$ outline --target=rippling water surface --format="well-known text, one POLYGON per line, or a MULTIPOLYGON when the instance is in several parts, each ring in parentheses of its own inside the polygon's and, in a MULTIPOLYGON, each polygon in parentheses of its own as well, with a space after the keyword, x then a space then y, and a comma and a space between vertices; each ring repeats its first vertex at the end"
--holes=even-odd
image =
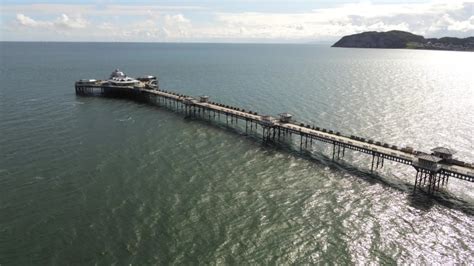
POLYGON ((330 160, 331 148, 319 143, 302 152, 289 141, 271 145, 262 144, 259 137, 221 123, 189 119, 165 109, 124 100, 83 97, 74 95, 73 81, 82 78, 105 78, 117 66, 131 75, 157 74, 162 88, 192 95, 211 94, 212 100, 267 114, 289 111, 299 120, 322 127, 426 151, 439 145, 455 148, 459 159, 474 163, 474 53, 400 50, 338 49, 314 45, 125 44, 75 43, 1 43, 0 90, 0 264, 97 264, 290 263, 332 262, 337 263, 474 263, 474 185, 454 180, 435 197, 412 193, 415 171, 407 166, 389 163, 375 173, 370 173, 370 157, 349 151, 343 159, 335 163, 330 160))

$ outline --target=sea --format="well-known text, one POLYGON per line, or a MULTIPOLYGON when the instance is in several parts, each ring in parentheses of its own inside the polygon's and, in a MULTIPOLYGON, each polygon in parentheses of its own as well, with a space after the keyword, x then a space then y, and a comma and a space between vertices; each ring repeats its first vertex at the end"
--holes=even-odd
POLYGON ((124 99, 76 96, 73 82, 85 78, 106 79, 117 67, 130 76, 157 75, 161 89, 194 96, 208 95, 212 101, 274 116, 289 111, 298 122, 426 152, 438 146, 454 149, 456 159, 474 163, 474 53, 464 52, 416 50, 331 48, 321 44, 248 44, 0 42, 0 265, 182 265, 205 264, 217 265, 278 264, 474 264, 474 184, 453 178, 433 196, 413 188, 416 171, 410 166, 385 161, 384 167, 370 172, 371 156, 346 150, 344 158, 332 160, 332 146, 316 142, 302 150, 297 137, 265 143, 257 132, 246 133, 244 123, 226 125, 225 120, 186 117, 168 108, 124 99))

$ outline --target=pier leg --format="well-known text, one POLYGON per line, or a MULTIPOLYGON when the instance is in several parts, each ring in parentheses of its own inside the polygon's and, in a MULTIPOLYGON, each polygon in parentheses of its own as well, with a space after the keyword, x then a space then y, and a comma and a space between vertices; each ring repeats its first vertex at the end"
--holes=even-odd
POLYGON ((300 149, 302 149, 303 137, 302 133, 301 135, 300 133, 300 149))
POLYGON ((373 171, 374 166, 375 154, 376 153, 372 153, 372 160, 371 171, 373 171))
POLYGON ((428 190, 429 195, 431 192, 431 187, 432 183, 431 185, 432 179, 432 177, 430 173, 429 175, 428 190))
POLYGON ((432 188, 431 189, 432 194, 435 191, 436 187, 436 174, 434 173, 430 173, 432 183, 431 184, 432 188))
POLYGON ((439 190, 440 186, 441 178, 441 174, 438 174, 437 177, 437 190, 439 190))
POLYGON ((419 175, 418 169, 416 175, 415 180, 414 191, 416 191, 417 184, 418 180, 418 173, 419 175))
POLYGON ((248 121, 246 118, 245 122, 246 120, 246 134, 248 131, 248 121))
POLYGON ((332 159, 334 162, 335 154, 335 142, 333 142, 333 150, 332 159))

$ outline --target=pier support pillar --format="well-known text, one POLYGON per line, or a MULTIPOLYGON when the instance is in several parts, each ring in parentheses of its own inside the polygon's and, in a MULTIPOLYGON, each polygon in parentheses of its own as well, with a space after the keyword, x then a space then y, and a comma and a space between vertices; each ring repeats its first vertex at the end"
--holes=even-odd
POLYGON ((442 177, 441 174, 437 173, 435 174, 436 176, 436 191, 439 191, 440 190, 441 178, 442 177))
POLYGON ((371 171, 373 171, 374 166, 375 154, 376 153, 372 152, 372 160, 371 167, 371 171))
POLYGON ((418 180, 419 171, 417 169, 416 171, 416 175, 415 180, 414 191, 416 191, 418 180))

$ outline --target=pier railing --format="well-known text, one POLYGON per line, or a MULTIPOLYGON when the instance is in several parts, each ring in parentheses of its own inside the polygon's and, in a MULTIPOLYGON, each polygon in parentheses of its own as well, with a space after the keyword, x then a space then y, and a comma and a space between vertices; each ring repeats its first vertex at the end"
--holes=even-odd
POLYGON ((265 141, 283 138, 294 135, 299 136, 300 140, 300 148, 307 148, 314 141, 318 141, 332 145, 332 159, 335 160, 345 156, 346 149, 361 152, 371 156, 371 171, 384 166, 384 160, 388 160, 412 166, 416 169, 415 188, 426 187, 429 193, 436 191, 447 184, 450 177, 474 183, 474 165, 451 159, 440 158, 434 155, 416 151, 408 147, 401 148, 397 146, 352 135, 346 136, 338 132, 305 124, 291 120, 291 115, 286 113, 281 114, 279 119, 271 116, 261 115, 255 112, 210 101, 208 96, 202 96, 198 99, 190 96, 158 89, 157 87, 147 85, 140 88, 108 86, 105 82, 100 85, 95 84, 90 86, 76 84, 76 94, 81 95, 104 95, 132 97, 152 103, 162 105, 183 113, 188 116, 207 118, 225 116, 227 123, 236 123, 240 120, 245 122, 245 131, 256 131, 259 125, 261 129, 262 139, 265 141))

